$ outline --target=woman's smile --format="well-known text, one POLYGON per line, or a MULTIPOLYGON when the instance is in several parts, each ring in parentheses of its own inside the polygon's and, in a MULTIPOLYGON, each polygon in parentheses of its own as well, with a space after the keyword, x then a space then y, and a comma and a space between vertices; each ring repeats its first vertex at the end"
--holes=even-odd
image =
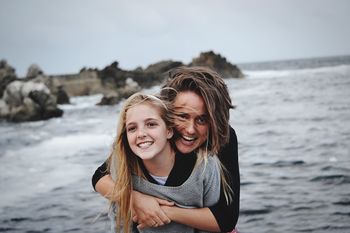
POLYGON ((179 92, 176 97, 174 103, 174 107, 176 114, 175 121, 175 125, 177 136, 175 143, 178 150, 183 153, 188 153, 199 148, 207 139, 209 128, 209 124, 207 120, 207 112, 203 98, 197 94, 191 91, 185 91, 183 92, 179 92))

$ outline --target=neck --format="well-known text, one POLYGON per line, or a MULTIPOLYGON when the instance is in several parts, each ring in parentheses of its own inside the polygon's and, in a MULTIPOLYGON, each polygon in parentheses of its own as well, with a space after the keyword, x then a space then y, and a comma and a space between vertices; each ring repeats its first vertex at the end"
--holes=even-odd
POLYGON ((165 148, 165 149, 162 154, 158 155, 153 158, 149 160, 143 160, 143 163, 145 167, 149 173, 156 176, 160 176, 164 177, 169 175, 173 167, 175 160, 175 152, 171 147, 170 145, 165 148))

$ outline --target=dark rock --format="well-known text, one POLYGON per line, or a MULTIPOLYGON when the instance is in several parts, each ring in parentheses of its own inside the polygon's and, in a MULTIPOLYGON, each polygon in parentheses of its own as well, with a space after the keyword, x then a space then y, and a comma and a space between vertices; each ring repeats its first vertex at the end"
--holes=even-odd
POLYGON ((134 71, 134 74, 133 79, 137 82, 138 82, 141 87, 145 87, 147 88, 156 85, 158 85, 165 80, 168 74, 167 72, 172 69, 178 67, 185 65, 183 63, 178 61, 166 60, 149 65, 146 69, 142 71, 142 73, 137 75, 137 71, 134 71))
POLYGON ((162 61, 149 65, 144 71, 144 72, 149 73, 162 74, 170 70, 171 69, 184 65, 183 63, 178 61, 166 60, 167 61, 162 61))
POLYGON ((44 73, 42 69, 36 64, 33 64, 29 66, 26 77, 28 79, 32 79, 40 75, 44 75, 44 73))
POLYGON ((205 52, 201 53, 199 57, 193 59, 189 66, 206 66, 211 68, 216 71, 224 78, 240 78, 244 77, 243 73, 241 71, 237 66, 232 64, 226 60, 226 58, 221 56, 220 54, 216 54, 212 51, 207 51, 209 52, 205 52))
POLYGON ((105 95, 104 95, 99 103, 96 104, 98 105, 114 105, 118 103, 121 99, 118 93, 110 93, 105 95))
POLYGON ((139 83, 135 82, 132 78, 127 78, 124 87, 119 89, 118 92, 120 98, 127 98, 133 94, 141 90, 141 87, 137 84, 139 83))
POLYGON ((0 102, 0 118, 3 118, 13 122, 31 121, 44 120, 54 117, 59 117, 63 115, 63 111, 57 107, 56 98, 50 91, 47 86, 42 83, 37 83, 30 81, 15 81, 6 86, 3 97, 0 102))
POLYGON ((103 86, 108 89, 113 90, 116 88, 124 86, 126 78, 127 78, 127 71, 125 71, 119 68, 118 66, 118 62, 116 61, 110 65, 106 67, 102 70, 98 72, 98 75, 100 78, 103 86))
POLYGON ((183 65, 183 63, 171 61, 163 61, 153 64, 152 64, 145 69, 138 67, 134 70, 129 71, 123 70, 118 67, 118 62, 114 62, 110 65, 106 67, 102 70, 98 72, 98 74, 101 80, 102 84, 107 90, 114 91, 125 86, 126 85, 126 81, 129 77, 136 82, 137 82, 140 87, 145 88, 160 84, 164 80, 165 76, 165 72, 173 68, 183 65))
POLYGON ((114 105, 118 103, 123 99, 125 99, 132 95, 133 94, 141 90, 141 88, 138 84, 137 82, 130 78, 127 78, 125 82, 125 86, 121 88, 119 88, 114 91, 104 95, 100 102, 96 105, 114 105))
POLYGON ((0 60, 0 98, 2 98, 4 90, 8 84, 17 79, 17 77, 15 73, 15 69, 8 64, 6 60, 0 60))
POLYGON ((59 86, 56 94, 57 98, 57 104, 70 104, 70 100, 68 95, 65 90, 64 90, 62 86, 59 86))

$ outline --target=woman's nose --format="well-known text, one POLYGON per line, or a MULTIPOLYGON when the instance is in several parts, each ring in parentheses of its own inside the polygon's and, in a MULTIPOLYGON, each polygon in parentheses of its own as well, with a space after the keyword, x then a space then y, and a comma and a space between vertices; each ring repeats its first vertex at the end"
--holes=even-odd
POLYGON ((189 120, 186 125, 186 132, 189 134, 194 134, 195 132, 195 123, 193 121, 189 120))
POLYGON ((137 138, 141 139, 145 137, 146 137, 146 133, 143 129, 139 129, 141 130, 138 130, 137 134, 137 138))

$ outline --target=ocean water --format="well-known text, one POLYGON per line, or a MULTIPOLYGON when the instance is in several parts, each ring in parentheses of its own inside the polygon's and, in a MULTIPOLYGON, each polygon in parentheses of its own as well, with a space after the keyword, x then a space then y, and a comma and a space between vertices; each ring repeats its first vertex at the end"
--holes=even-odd
MULTIPOLYGON (((336 58, 283 61, 239 65, 247 76, 243 79, 225 79, 236 108, 231 111, 231 125, 236 129, 239 145, 239 155, 241 178, 241 207, 238 227, 241 233, 262 232, 350 232, 350 57, 336 57, 336 58)), ((102 96, 93 96, 72 98, 73 104, 61 106, 65 112, 63 117, 46 121, 14 124, 0 122, 0 232, 109 232, 109 221, 106 213, 109 203, 92 190, 91 177, 94 171, 108 155, 114 138, 120 105, 112 106, 95 106, 102 96)), ((157 91, 159 87, 154 87, 146 92, 153 93, 157 91)))

